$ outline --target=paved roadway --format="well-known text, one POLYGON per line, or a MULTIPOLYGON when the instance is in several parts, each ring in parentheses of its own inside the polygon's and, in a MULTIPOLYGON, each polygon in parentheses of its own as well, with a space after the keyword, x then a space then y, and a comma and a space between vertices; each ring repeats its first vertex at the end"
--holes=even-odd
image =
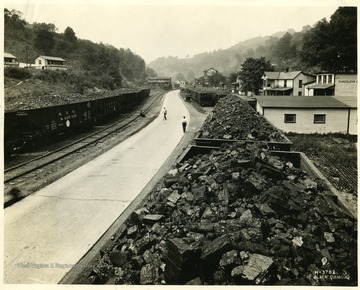
POLYGON ((61 279, 70 269, 92 246, 147 184, 166 160, 183 137, 181 121, 184 114, 190 123, 190 115, 178 95, 178 91, 172 91, 165 97, 163 106, 167 108, 168 120, 164 122, 162 112, 151 124, 116 147, 66 176, 43 189, 4 210, 4 284, 11 284, 53 284, 58 283, 61 279))

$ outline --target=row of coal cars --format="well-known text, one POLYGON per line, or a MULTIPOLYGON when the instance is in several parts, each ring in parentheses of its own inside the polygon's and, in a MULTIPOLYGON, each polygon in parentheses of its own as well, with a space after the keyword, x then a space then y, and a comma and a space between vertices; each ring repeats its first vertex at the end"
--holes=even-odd
POLYGON ((20 106, 5 111, 4 116, 4 151, 5 157, 9 156, 18 149, 28 147, 36 148, 54 139, 58 139, 71 133, 88 129, 94 125, 99 124, 115 116, 129 111, 150 96, 150 88, 142 88, 140 89, 121 89, 106 93, 96 93, 71 99, 62 100, 60 96, 49 97, 44 101, 25 106, 20 106))

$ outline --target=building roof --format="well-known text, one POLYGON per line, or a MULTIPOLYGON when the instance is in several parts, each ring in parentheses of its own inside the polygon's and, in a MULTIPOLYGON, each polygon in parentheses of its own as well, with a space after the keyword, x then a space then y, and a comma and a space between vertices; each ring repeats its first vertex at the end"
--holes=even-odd
POLYGON ((300 73, 303 73, 300 71, 290 71, 288 72, 264 72, 264 76, 265 74, 268 78, 269 79, 293 79, 297 77, 300 73))
POLYGON ((17 58, 13 55, 9 53, 4 52, 4 57, 9 58, 15 58, 15 59, 17 58))
POLYGON ((37 57, 40 57, 48 60, 61 61, 65 61, 65 60, 59 57, 55 57, 49 56, 40 55, 37 57))
POLYGON ((352 108, 357 108, 357 96, 332 96, 332 97, 345 104, 352 108))
POLYGON ((264 108, 350 108, 351 106, 337 99, 332 96, 255 96, 260 106, 264 108))
POLYGON ((213 67, 211 67, 203 71, 206 72, 212 69, 213 71, 214 69, 217 73, 219 71, 217 70, 213 67))
POLYGON ((313 84, 315 85, 310 85, 306 88, 309 89, 326 89, 334 87, 334 84, 313 84))
POLYGON ((280 87, 278 88, 266 88, 266 91, 286 91, 291 90, 294 88, 284 87, 280 87))

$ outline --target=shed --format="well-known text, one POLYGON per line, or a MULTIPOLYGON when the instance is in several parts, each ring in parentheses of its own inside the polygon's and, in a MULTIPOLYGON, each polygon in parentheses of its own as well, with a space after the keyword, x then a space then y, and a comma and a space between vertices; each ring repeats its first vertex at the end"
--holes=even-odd
POLYGON ((17 57, 9 53, 4 52, 4 66, 18 66, 17 57))
POLYGON ((357 135, 357 105, 356 100, 352 100, 348 97, 342 101, 341 97, 325 96, 299 96, 295 97, 287 96, 257 96, 257 111, 276 127, 286 132, 305 133, 341 133, 357 135))

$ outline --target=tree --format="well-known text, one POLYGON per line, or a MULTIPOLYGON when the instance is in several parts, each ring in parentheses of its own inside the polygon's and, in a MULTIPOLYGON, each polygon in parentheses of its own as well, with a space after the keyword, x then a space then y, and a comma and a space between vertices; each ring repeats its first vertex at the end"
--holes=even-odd
POLYGON ((45 23, 38 23, 34 22, 33 25, 34 30, 37 31, 44 30, 48 31, 52 33, 55 33, 57 30, 56 26, 54 24, 50 23, 49 24, 45 23))
POLYGON ((226 77, 222 74, 218 72, 210 76, 209 77, 208 79, 209 85, 216 87, 217 87, 225 83, 226 81, 226 77))
POLYGON ((229 84, 236 82, 237 78, 239 74, 238 72, 234 72, 230 73, 230 74, 227 79, 229 84))
POLYGON ((65 40, 70 41, 68 42, 75 43, 77 39, 77 38, 75 34, 75 33, 71 27, 67 27, 64 32, 64 36, 65 40))
POLYGON ((330 29, 331 29, 333 45, 335 46, 335 50, 337 55, 335 63, 337 70, 344 71, 357 71, 357 7, 339 7, 336 11, 331 17, 330 22, 330 29))
POLYGON ((47 30, 40 29, 36 34, 35 43, 34 42, 35 47, 47 54, 49 54, 52 50, 54 48, 55 42, 53 33, 47 30))
POLYGON ((4 11, 4 21, 5 31, 11 27, 13 29, 24 29, 24 27, 26 23, 22 18, 22 13, 19 11, 12 9, 14 10, 9 11, 9 10, 5 8, 4 11))
POLYGON ((195 79, 195 74, 193 70, 190 70, 187 75, 186 78, 187 81, 189 82, 193 82, 195 79))
POLYGON ((155 71, 151 68, 150 67, 146 67, 145 71, 146 77, 157 77, 157 75, 155 71))
POLYGON ((311 66, 317 66, 320 70, 330 66, 331 58, 333 58, 331 50, 331 35, 330 28, 329 24, 326 19, 322 19, 321 21, 317 22, 313 29, 306 32, 303 39, 304 43, 303 48, 300 53, 302 61, 311 66))
POLYGON ((182 73, 178 73, 176 76, 177 81, 185 81, 185 77, 182 73))
POLYGON ((257 59, 253 58, 247 58, 242 65, 242 67, 239 73, 239 78, 241 82, 242 86, 242 91, 249 92, 249 91, 258 94, 260 89, 262 85, 262 80, 261 78, 265 71, 273 71, 274 69, 270 62, 263 57, 257 59))
POLYGON ((293 45, 292 47, 292 36, 291 34, 287 32, 284 36, 277 41, 276 48, 276 53, 280 60, 282 61, 286 61, 289 59, 294 58, 295 54, 296 56, 296 51, 294 47, 293 45))
POLYGON ((330 23, 324 19, 318 22, 313 28, 304 34, 304 44, 301 53, 301 60, 311 66, 316 66, 321 71, 343 72, 357 71, 357 12, 355 7, 340 7, 331 17, 330 23))

